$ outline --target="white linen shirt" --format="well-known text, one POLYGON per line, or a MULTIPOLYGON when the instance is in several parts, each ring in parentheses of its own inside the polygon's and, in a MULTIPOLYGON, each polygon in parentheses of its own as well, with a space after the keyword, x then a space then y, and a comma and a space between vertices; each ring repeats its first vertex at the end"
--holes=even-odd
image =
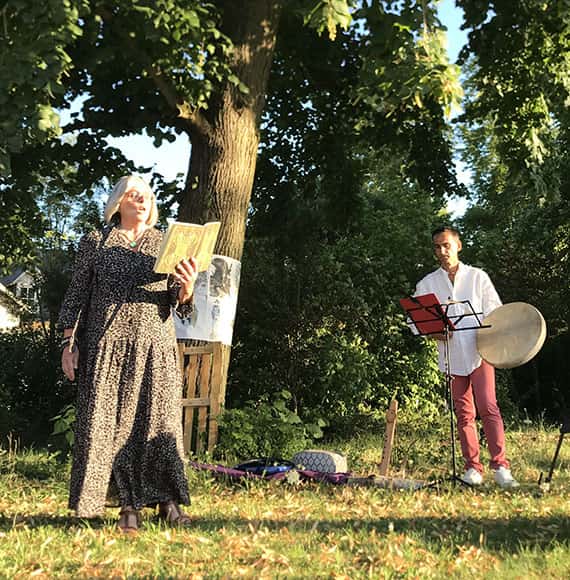
MULTIPOLYGON (((455 276, 455 280, 452 284, 446 271, 442 267, 427 275, 416 284, 415 296, 431 293, 436 295, 441 304, 446 304, 452 301, 458 301, 469 300, 473 308, 474 312, 478 314, 481 321, 502 303, 489 277, 483 270, 464 264, 460 262, 455 276)), ((449 341, 450 371, 452 375, 466 376, 470 374, 481 365, 482 360, 477 350, 476 343, 476 330, 464 330, 451 333, 449 341)), ((470 313, 469 305, 465 304, 451 304, 447 312, 448 316, 453 316, 470 313)), ((469 327, 477 325, 477 319, 473 316, 466 316, 458 322, 452 318, 456 328, 469 327)), ((440 371, 445 372, 444 342, 438 340, 439 362, 440 371)))

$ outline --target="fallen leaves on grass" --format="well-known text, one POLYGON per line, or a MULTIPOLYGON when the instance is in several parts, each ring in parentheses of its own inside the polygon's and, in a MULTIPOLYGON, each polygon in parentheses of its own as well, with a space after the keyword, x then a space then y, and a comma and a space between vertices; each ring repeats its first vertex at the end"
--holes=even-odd
MULTIPOLYGON (((234 485, 192 474, 194 524, 191 529, 166 528, 145 514, 138 536, 125 538, 117 532, 115 511, 109 511, 110 520, 83 521, 67 517, 65 486, 58 480, 29 480, 13 474, 0 475, 0 511, 2 515, 0 534, 0 577, 19 578, 76 577, 80 578, 179 577, 199 579, 213 577, 319 577, 342 578, 395 576, 420 578, 500 576, 506 570, 514 577, 539 576, 545 564, 553 562, 566 571, 570 566, 570 557, 563 541, 568 535, 568 470, 559 470, 561 491, 538 498, 525 488, 516 494, 503 494, 491 484, 478 491, 452 488, 404 492, 367 488, 303 484, 294 488, 274 482, 251 482, 246 485, 234 485)), ((359 449, 353 452, 373 458, 375 452, 359 449)))

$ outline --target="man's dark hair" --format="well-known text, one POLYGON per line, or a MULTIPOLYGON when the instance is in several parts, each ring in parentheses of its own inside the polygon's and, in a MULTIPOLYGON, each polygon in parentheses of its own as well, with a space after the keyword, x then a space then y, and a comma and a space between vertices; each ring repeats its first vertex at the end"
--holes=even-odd
POLYGON ((459 239, 460 237, 460 232, 455 228, 451 226, 443 225, 445 226, 440 226, 433 230, 431 235, 432 239, 436 236, 447 231, 454 235, 455 237, 459 239))

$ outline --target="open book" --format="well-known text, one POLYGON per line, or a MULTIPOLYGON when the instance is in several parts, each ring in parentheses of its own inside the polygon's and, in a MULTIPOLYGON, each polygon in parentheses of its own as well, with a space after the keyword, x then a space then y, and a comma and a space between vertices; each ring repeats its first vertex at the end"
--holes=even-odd
POLYGON ((177 264, 183 259, 194 257, 198 264, 198 271, 207 270, 210 265, 221 222, 217 221, 207 223, 203 225, 181 222, 171 222, 163 239, 159 253, 154 266, 154 272, 158 273, 169 274, 173 272, 177 264))

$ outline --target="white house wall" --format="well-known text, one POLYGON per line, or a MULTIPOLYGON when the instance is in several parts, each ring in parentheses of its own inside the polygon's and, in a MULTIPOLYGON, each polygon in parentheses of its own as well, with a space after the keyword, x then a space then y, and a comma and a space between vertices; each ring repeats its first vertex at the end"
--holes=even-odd
POLYGON ((20 320, 18 316, 13 314, 4 307, 4 305, 0 304, 0 330, 7 330, 16 327, 20 324, 20 320))

